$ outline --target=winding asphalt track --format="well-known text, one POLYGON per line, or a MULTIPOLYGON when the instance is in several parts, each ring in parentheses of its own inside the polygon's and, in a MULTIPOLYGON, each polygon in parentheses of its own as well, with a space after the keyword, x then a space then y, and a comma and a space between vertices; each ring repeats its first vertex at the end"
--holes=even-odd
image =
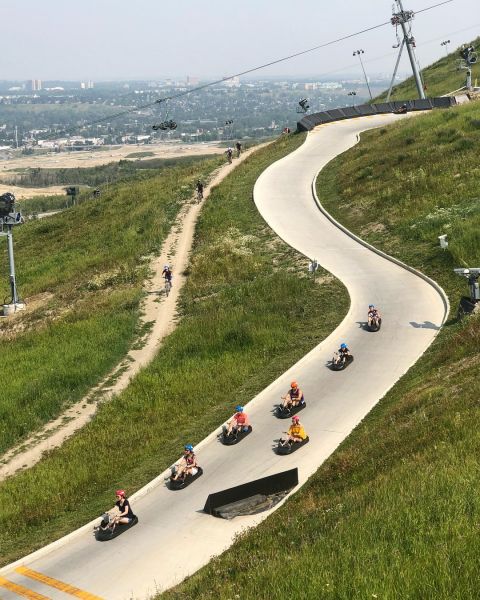
POLYGON ((68 594, 84 598, 102 597, 109 600, 142 598, 171 586, 196 570, 230 545, 235 534, 261 521, 268 513, 226 521, 208 516, 200 512, 209 493, 297 466, 302 484, 307 479, 428 347, 446 317, 448 303, 439 290, 420 277, 380 256, 345 234, 320 211, 312 195, 312 182, 317 172, 335 156, 353 146, 360 131, 388 123, 401 117, 382 115, 324 125, 311 132, 302 148, 266 169, 257 182, 254 195, 258 209, 269 225, 289 244, 307 256, 314 258, 345 283, 351 298, 351 307, 345 319, 329 337, 256 397, 247 408, 254 426, 254 432, 237 446, 223 447, 216 441, 216 431, 197 446, 197 454, 206 473, 189 488, 174 493, 165 488, 162 475, 130 500, 141 522, 128 532, 107 543, 95 542, 90 524, 57 543, 21 561, 28 568, 83 590, 83 595, 52 588, 52 581, 40 582, 17 572, 18 563, 0 570, 0 596, 8 600, 18 598, 17 593, 5 590, 4 580, 24 586, 47 598, 66 598, 68 594), (278 457, 273 451, 274 441, 287 425, 273 416, 272 409, 285 392, 292 377, 296 378, 305 392, 308 406, 301 416, 312 442, 291 456, 278 457), (356 359, 345 372, 332 372, 325 366, 341 341, 347 341, 356 359), (369 333, 362 328, 368 303, 378 304, 384 316, 380 333, 369 333))

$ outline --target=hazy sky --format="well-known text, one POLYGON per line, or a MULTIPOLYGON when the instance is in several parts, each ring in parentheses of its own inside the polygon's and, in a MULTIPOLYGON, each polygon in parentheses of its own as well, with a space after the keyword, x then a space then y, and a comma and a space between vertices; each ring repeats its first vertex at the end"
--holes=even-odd
MULTIPOLYGON (((0 20, 3 24, 0 58, 0 79, 51 79, 92 80, 157 78, 172 76, 220 77, 233 74, 389 20, 393 0, 243 0, 236 2, 229 0, 76 0, 4 0, 0 4, 0 20)), ((367 71, 372 73, 392 73, 396 52, 391 46, 395 41, 394 27, 387 26, 260 71, 256 76, 307 75, 325 76, 360 73, 358 62, 352 56, 352 50, 363 48, 367 71)), ((441 40, 450 39, 453 48, 480 35, 479 0, 454 0, 448 4, 417 15, 413 23, 419 61, 423 67, 441 56, 444 50, 440 45, 441 40)), ((442 0, 403 0, 405 10, 418 11, 442 0)), ((400 71, 408 70, 405 57, 400 71)))

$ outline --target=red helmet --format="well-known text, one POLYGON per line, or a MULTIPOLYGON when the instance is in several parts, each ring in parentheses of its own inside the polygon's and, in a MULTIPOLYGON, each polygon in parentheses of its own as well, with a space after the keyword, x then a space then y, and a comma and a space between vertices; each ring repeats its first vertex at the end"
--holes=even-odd
POLYGON ((300 421, 299 417, 296 415, 295 414, 292 418, 292 421, 296 423, 300 421))
POLYGON ((117 496, 123 497, 124 499, 125 495, 125 491, 121 489, 119 490, 117 490, 115 494, 117 496))
POLYGON ((298 385, 296 381, 295 380, 291 382, 291 388, 295 389, 296 387, 297 389, 298 385))

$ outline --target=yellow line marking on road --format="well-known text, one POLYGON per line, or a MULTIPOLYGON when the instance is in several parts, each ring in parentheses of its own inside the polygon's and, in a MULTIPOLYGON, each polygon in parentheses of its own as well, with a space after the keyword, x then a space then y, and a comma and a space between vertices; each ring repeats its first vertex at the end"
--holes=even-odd
POLYGON ((103 599, 90 593, 58 580, 28 568, 22 566, 15 569, 17 573, 19 573, 26 577, 33 579, 71 595, 86 600, 103 600, 103 599))
POLYGON ((7 580, 0 576, 0 585, 8 590, 25 597, 31 600, 50 600, 49 598, 22 586, 14 583, 7 580))

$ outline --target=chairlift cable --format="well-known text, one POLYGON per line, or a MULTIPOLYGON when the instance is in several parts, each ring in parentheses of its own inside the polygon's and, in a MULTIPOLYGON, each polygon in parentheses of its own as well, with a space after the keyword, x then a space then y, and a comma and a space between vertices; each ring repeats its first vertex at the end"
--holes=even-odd
MULTIPOLYGON (((88 127, 145 109, 167 101, 177 99, 229 80, 249 74, 260 70, 315 51, 335 44, 368 32, 378 29, 387 25, 391 25, 391 20, 389 20, 353 33, 345 35, 335 39, 272 61, 263 64, 223 78, 203 84, 194 88, 168 96, 161 98, 149 103, 121 111, 112 115, 98 119, 92 121, 83 125, 82 128, 88 127)), ((446 4, 453 2, 455 0, 443 0, 443 1, 414 12, 419 14, 446 4)), ((76 131, 80 128, 63 129, 63 133, 68 133, 72 131, 76 131)))

